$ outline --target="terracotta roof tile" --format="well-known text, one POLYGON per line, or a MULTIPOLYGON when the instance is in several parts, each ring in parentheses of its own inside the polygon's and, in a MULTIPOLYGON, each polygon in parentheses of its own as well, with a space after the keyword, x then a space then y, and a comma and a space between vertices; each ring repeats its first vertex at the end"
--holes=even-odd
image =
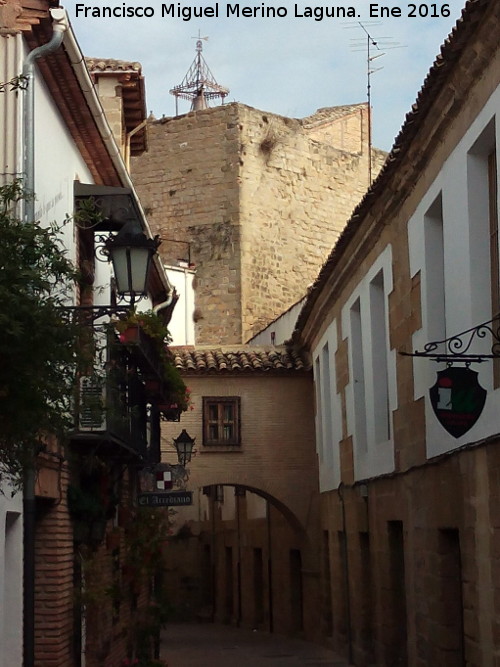
POLYGON ((119 60, 108 58, 98 58, 86 57, 85 60, 87 66, 90 71, 109 72, 119 72, 132 71, 141 73, 142 69, 141 63, 137 62, 119 60))
POLYGON ((308 371, 312 367, 304 353, 293 348, 284 346, 266 347, 255 346, 223 347, 218 348, 210 347, 176 346, 169 348, 174 358, 175 366, 183 373, 218 373, 269 372, 308 371))

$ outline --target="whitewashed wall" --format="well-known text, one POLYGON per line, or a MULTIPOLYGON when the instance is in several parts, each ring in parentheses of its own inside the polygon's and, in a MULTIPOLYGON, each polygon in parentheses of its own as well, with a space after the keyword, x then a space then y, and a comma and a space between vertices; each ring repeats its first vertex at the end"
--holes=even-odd
MULTIPOLYGON (((490 255, 486 155, 496 146, 497 157, 500 155, 500 90, 497 89, 443 166, 438 176, 430 186, 408 224, 411 276, 421 271, 422 328, 413 335, 413 349, 422 350, 425 343, 462 332, 491 318, 490 255)), ((445 366, 430 361, 414 358, 415 399, 425 397, 427 454, 431 457, 500 432, 498 409, 500 402, 500 389, 493 390, 492 362, 472 366, 479 374, 479 382, 488 392, 485 408, 476 425, 465 434, 457 439, 448 434, 435 417, 429 398, 429 388, 436 382, 436 372, 445 366)), ((486 339, 476 341, 472 352, 489 352, 491 344, 486 339)))
POLYGON ((23 605, 22 601, 23 591, 23 532, 22 509, 22 497, 20 493, 11 498, 10 490, 4 488, 5 495, 0 495, 0 667, 12 667, 16 665, 22 665, 22 651, 23 605))
POLYGON ((299 315, 305 300, 305 297, 291 307, 248 341, 252 345, 281 345, 290 339, 294 330, 299 315))
POLYGON ((169 325, 169 329, 173 339, 172 345, 195 345, 195 326, 193 318, 193 314, 195 309, 195 294, 193 283, 195 276, 195 271, 187 268, 171 266, 165 267, 169 282, 174 286, 179 298, 174 309, 171 321, 169 325))
POLYGON ((342 436, 341 400, 337 390, 337 383, 335 359, 337 348, 337 324, 335 319, 329 327, 313 351, 313 362, 315 389, 315 417, 316 449, 318 457, 319 471, 319 485, 322 492, 337 488, 341 481, 340 470, 340 457, 339 442, 342 436))
MULTIPOLYGON (((392 246, 387 246, 352 292, 341 312, 341 332, 348 345, 349 381, 345 390, 347 435, 352 436, 355 479, 362 479, 394 471, 394 443, 392 427, 392 413, 397 407, 396 366, 396 352, 390 349, 389 336, 388 297, 393 288, 392 263, 392 246)), ((337 487, 340 482, 340 456, 339 443, 342 437, 341 397, 337 392, 335 357, 337 349, 337 322, 333 321, 313 350, 313 358, 315 386, 317 447, 320 476, 320 491, 326 491, 337 487)))
MULTIPOLYGON (((61 222, 68 216, 73 215, 74 201, 74 181, 79 180, 83 183, 93 183, 91 175, 45 85, 37 75, 35 90, 35 189, 36 198, 35 209, 36 217, 44 223, 61 222)), ((64 237, 65 244, 70 252, 71 258, 75 259, 75 238, 73 224, 65 226, 64 237)))

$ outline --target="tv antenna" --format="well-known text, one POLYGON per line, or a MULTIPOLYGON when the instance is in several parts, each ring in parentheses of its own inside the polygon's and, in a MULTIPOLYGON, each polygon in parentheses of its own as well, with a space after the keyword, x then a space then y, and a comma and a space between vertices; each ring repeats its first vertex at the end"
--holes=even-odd
POLYGON ((368 105, 368 142, 369 158, 368 162, 369 180, 370 187, 373 181, 372 148, 372 116, 371 93, 371 78, 373 74, 383 69, 383 66, 377 67, 374 66, 374 61, 385 55, 386 50, 398 48, 404 48, 407 46, 395 41, 390 37, 375 37, 369 32, 368 27, 380 25, 381 21, 375 21, 371 22, 358 22, 354 25, 345 26, 348 28, 361 28, 365 34, 365 37, 351 39, 351 51, 366 52, 367 101, 368 105))
POLYGON ((198 37, 192 37, 196 40, 196 56, 182 82, 170 90, 170 94, 174 95, 176 100, 176 117, 178 114, 178 97, 191 100, 191 111, 195 111, 205 109, 210 106, 209 102, 214 99, 220 98, 223 105, 224 99, 229 93, 229 89, 219 85, 216 81, 207 64, 202 54, 203 48, 203 41, 208 41, 208 37, 202 37, 199 30, 198 37))

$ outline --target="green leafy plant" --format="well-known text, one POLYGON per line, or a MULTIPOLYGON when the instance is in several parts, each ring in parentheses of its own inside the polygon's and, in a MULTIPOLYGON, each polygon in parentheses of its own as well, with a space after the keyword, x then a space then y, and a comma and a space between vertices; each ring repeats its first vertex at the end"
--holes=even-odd
POLYGON ((79 359, 79 329, 69 319, 61 308, 72 294, 78 275, 61 242, 61 228, 55 225, 45 229, 37 222, 22 222, 17 214, 25 195, 19 181, 0 187, 0 372, 0 480, 8 480, 15 486, 21 483, 26 466, 33 466, 36 453, 45 447, 47 437, 64 433, 71 425, 71 400, 79 359))
POLYGON ((170 402, 182 411, 187 410, 190 405, 190 391, 186 386, 178 370, 174 365, 172 356, 168 349, 168 345, 172 339, 169 331, 159 316, 152 311, 139 312, 131 311, 126 316, 114 321, 114 326, 118 333, 121 341, 126 343, 126 337, 125 332, 130 329, 139 328, 153 341, 161 363, 161 374, 165 383, 170 402))
POLYGON ((131 327, 140 327, 159 347, 167 345, 171 342, 171 336, 169 331, 159 316, 151 310, 142 312, 132 310, 125 316, 115 321, 114 324, 118 332, 122 333, 131 327))
POLYGON ((139 508, 128 530, 125 531, 125 551, 123 580, 129 584, 129 590, 133 596, 138 596, 140 591, 148 588, 155 582, 153 593, 148 605, 136 609, 129 627, 129 654, 131 658, 139 660, 138 665, 155 665, 151 662, 152 648, 159 635, 160 630, 167 620, 170 609, 164 588, 161 584, 161 575, 165 565, 165 556, 164 552, 171 525, 168 511, 157 509, 139 508))

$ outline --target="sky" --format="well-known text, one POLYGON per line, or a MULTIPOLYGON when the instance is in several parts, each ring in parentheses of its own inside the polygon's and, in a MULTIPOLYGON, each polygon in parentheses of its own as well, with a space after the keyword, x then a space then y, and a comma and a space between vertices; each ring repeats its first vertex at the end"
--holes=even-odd
MULTIPOLYGON (((147 111, 158 117, 175 115, 175 99, 168 90, 181 83, 195 57, 197 35, 209 38, 203 41, 203 55, 217 82, 230 90, 226 102, 236 101, 264 111, 295 118, 311 115, 319 108, 367 101, 367 32, 375 44, 371 44, 370 55, 379 56, 371 61, 371 101, 373 112, 373 146, 389 151, 436 56, 460 15, 465 0, 452 0, 448 3, 420 2, 410 3, 391 0, 374 3, 369 0, 340 0, 341 4, 321 4, 308 1, 296 3, 285 0, 229 2, 225 0, 193 0, 194 3, 147 0, 137 2, 124 0, 67 0, 65 6, 84 56, 141 62, 145 78, 147 111), (114 7, 117 13, 148 8, 149 17, 132 16, 103 18, 103 7, 114 7), (196 9, 209 14, 218 10, 218 16, 193 17, 186 21, 178 13, 196 9), (346 17, 326 17, 327 11, 346 11, 346 17), (308 8, 315 9, 318 19, 322 7, 324 16, 320 21, 308 15, 308 8), (174 15, 162 16, 162 6, 171 7, 174 15), (261 14, 274 10, 287 16, 273 17, 261 14), (233 12, 239 4, 240 16, 228 15, 228 4, 233 12), (383 7, 393 15, 380 17, 383 7), (248 12, 257 16, 241 15, 246 6, 248 12)), ((189 101, 179 101, 179 113, 189 112, 189 101)))

